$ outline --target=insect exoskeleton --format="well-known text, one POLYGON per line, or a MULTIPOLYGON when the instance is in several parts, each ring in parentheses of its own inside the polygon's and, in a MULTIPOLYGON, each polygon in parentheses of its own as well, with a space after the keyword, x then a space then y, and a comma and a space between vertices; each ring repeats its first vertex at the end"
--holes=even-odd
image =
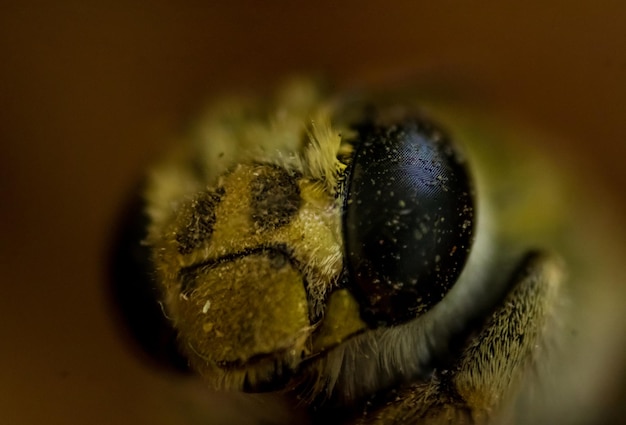
POLYGON ((215 103, 198 121, 187 141, 157 164, 148 176, 144 193, 147 230, 142 242, 151 260, 146 274, 155 282, 167 321, 176 334, 179 351, 212 388, 253 391, 278 390, 294 393, 305 403, 348 405, 394 388, 406 392, 397 400, 371 404, 365 418, 378 417, 390 422, 411 418, 460 417, 468 412, 476 418, 491 411, 505 399, 541 339, 561 280, 560 262, 534 248, 543 241, 532 237, 553 226, 550 217, 520 241, 521 230, 503 231, 499 228, 528 211, 505 195, 516 190, 524 198, 522 178, 503 183, 473 168, 474 150, 468 150, 461 135, 446 128, 413 101, 401 96, 331 95, 310 79, 301 79, 288 84, 270 99, 232 98, 215 103))

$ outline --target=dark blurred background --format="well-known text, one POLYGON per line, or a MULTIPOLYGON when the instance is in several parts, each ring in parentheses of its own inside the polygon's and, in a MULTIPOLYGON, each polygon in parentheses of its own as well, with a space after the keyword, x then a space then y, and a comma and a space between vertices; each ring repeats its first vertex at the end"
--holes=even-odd
POLYGON ((485 102, 561 137, 569 154, 579 157, 581 172, 613 192, 617 208, 621 208, 626 174, 623 157, 626 152, 626 3, 606 0, 593 2, 549 1, 504 2, 498 1, 360 2, 275 2, 229 1, 221 5, 191 0, 134 3, 117 1, 2 2, 0 6, 0 253, 2 291, 0 298, 0 422, 4 424, 100 424, 173 423, 191 415, 171 378, 154 374, 126 349, 115 328, 105 299, 106 251, 118 209, 147 162, 173 139, 196 108, 212 95, 241 87, 265 87, 294 72, 323 72, 341 85, 415 79, 469 88, 485 102))

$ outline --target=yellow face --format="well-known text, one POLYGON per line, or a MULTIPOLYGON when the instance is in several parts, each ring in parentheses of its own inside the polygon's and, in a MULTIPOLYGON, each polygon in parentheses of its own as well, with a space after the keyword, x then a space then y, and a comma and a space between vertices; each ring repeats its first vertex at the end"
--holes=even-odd
MULTIPOLYGON (((582 236, 571 228, 568 182, 557 179, 549 163, 523 146, 525 134, 517 134, 513 150, 500 139, 505 132, 484 133, 474 118, 440 103, 393 95, 334 96, 323 92, 313 81, 293 80, 269 100, 233 98, 218 103, 203 115, 185 143, 153 168, 146 182, 147 245, 165 314, 176 332, 179 350, 210 386, 217 389, 290 393, 323 412, 325 406, 356 406, 354 417, 388 423, 456 417, 482 421, 516 409, 535 388, 527 378, 529 369, 554 360, 541 360, 547 346, 570 343, 555 335, 576 328, 562 302, 571 291, 564 274, 574 257, 571 243, 582 236)), ((570 402, 561 400, 556 409, 569 409, 570 402)))
MULTIPOLYGON (((217 189, 201 193, 181 206, 166 231, 157 260, 169 278, 163 280, 168 296, 168 310, 177 321, 183 348, 197 370, 226 387, 241 389, 245 378, 252 385, 270 380, 278 367, 293 371, 304 358, 311 355, 315 346, 326 348, 312 338, 321 331, 319 320, 325 309, 326 296, 336 289, 343 267, 340 225, 335 198, 319 183, 296 172, 273 164, 238 164, 220 178, 217 189)), ((342 324, 335 338, 342 339, 362 329, 358 313, 342 324)))

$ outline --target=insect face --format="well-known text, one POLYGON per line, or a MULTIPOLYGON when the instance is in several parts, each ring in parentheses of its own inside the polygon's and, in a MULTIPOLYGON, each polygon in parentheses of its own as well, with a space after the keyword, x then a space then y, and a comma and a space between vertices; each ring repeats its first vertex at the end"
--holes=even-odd
POLYGON ((319 183, 304 178, 300 172, 264 163, 239 164, 219 179, 216 188, 200 193, 182 205, 157 246, 155 262, 159 265, 167 296, 168 311, 178 319, 182 348, 197 369, 212 377, 223 375, 227 386, 241 387, 246 379, 248 383, 265 382, 279 372, 274 366, 292 371, 309 353, 310 339, 321 312, 325 295, 337 282, 342 270, 341 240, 335 199, 320 188, 319 183), (241 308, 233 310, 234 303, 241 308))
POLYGON ((525 196, 521 178, 511 185, 487 187, 481 173, 475 173, 464 147, 411 102, 395 99, 378 102, 375 96, 342 101, 342 97, 327 96, 307 79, 281 92, 274 101, 229 100, 217 105, 189 138, 189 142, 156 165, 145 182, 144 212, 148 220, 141 243, 149 259, 143 274, 147 288, 156 285, 167 319, 166 326, 176 334, 178 351, 212 388, 253 391, 277 390, 294 396, 321 418, 334 406, 348 409, 351 420, 401 422, 407 419, 438 422, 442 418, 486 419, 509 399, 548 332, 563 278, 561 262, 541 250, 544 239, 532 235, 545 235, 554 222, 537 225, 535 233, 499 230, 524 212, 507 194, 525 196))

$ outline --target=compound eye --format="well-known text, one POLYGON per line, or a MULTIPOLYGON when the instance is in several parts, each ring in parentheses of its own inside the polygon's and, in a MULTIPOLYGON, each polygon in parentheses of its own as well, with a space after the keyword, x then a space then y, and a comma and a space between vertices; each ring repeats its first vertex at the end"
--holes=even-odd
POLYGON ((364 127, 359 131, 359 141, 349 170, 344 208, 343 227, 350 287, 360 301, 362 317, 373 327, 402 323, 420 315, 442 299, 455 283, 467 259, 472 241, 474 211, 471 184, 465 165, 452 144, 443 133, 432 124, 419 120, 408 120, 392 126, 364 127))

